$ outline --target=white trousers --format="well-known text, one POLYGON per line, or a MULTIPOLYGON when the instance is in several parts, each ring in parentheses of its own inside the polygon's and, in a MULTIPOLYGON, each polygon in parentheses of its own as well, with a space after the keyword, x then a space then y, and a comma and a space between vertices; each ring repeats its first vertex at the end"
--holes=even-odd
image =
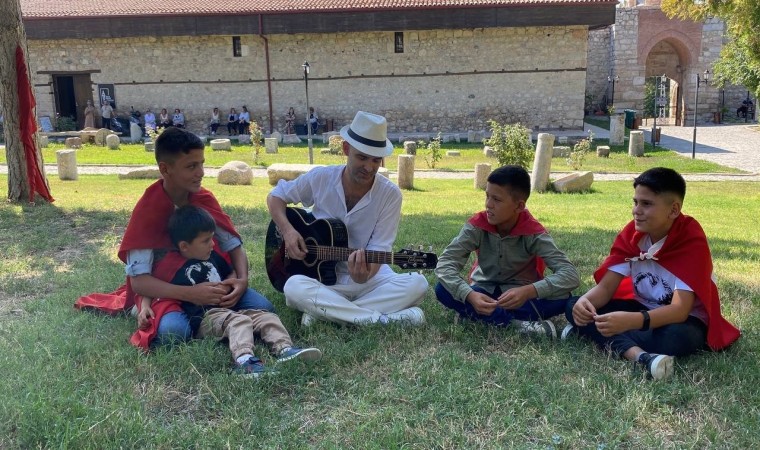
POLYGON ((327 286, 312 278, 301 275, 295 275, 289 278, 284 287, 284 292, 287 306, 306 313, 317 319, 350 324, 366 324, 378 322, 383 314, 395 313, 421 303, 428 288, 428 283, 425 277, 418 273, 396 273, 389 269, 381 269, 373 278, 363 284, 354 283, 348 275, 339 275, 338 282, 332 286, 327 286))

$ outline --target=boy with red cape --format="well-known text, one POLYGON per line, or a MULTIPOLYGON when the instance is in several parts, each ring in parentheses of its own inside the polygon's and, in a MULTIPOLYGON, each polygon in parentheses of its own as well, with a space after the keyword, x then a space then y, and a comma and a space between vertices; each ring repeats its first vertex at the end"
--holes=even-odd
POLYGON ((720 350, 729 346, 741 336, 739 330, 722 317, 717 287, 713 279, 711 254, 704 231, 695 219, 680 213, 687 186, 682 176, 672 169, 652 168, 634 179, 633 219, 616 237, 609 255, 594 275, 597 285, 569 306, 566 315, 570 323, 563 333, 563 337, 576 332, 615 354, 640 364, 653 379, 665 379, 674 374, 674 357, 692 354, 704 348, 720 350))
POLYGON ((580 282, 578 272, 567 257, 556 245, 544 227, 526 210, 526 202, 530 194, 530 176, 524 168, 517 166, 504 166, 492 171, 487 180, 485 210, 473 216, 463 227, 459 234, 447 247, 439 258, 435 272, 439 280, 435 290, 438 299, 445 307, 455 310, 461 317, 504 327, 513 325, 523 332, 535 332, 556 338, 556 330, 552 322, 546 319, 562 313, 573 289, 578 287, 580 282), (470 275, 472 286, 459 274, 473 251, 479 256, 470 275), (552 274, 544 277, 544 267, 551 269, 552 274))
POLYGON ((178 299, 201 305, 217 305, 224 308, 256 309, 274 311, 273 305, 259 293, 248 287, 248 262, 240 236, 212 193, 200 186, 203 177, 204 144, 196 135, 182 129, 172 127, 164 130, 156 140, 155 153, 162 179, 149 186, 135 206, 117 255, 126 265, 127 278, 125 284, 110 294, 95 293, 79 298, 74 307, 80 309, 95 309, 113 315, 139 307, 138 295, 156 299, 151 306, 155 315, 146 328, 136 331, 129 341, 134 345, 147 350, 153 345, 189 340, 193 334, 188 317, 183 312, 178 299), (228 257, 237 276, 217 283, 204 283, 193 286, 177 286, 150 275, 156 261, 172 247, 167 228, 169 218, 176 208, 188 204, 199 206, 210 213, 218 225, 215 239, 219 247, 228 257))

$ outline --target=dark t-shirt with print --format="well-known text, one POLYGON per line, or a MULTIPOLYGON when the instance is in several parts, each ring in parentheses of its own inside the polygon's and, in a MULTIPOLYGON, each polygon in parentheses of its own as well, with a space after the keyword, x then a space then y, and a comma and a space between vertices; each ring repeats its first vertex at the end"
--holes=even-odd
MULTIPOLYGON (((176 285, 191 286, 206 282, 219 282, 225 279, 231 274, 232 270, 230 266, 224 258, 215 251, 212 251, 211 257, 207 260, 188 259, 185 263, 175 274, 172 283, 176 285)), ((182 305, 183 312, 188 316, 193 334, 197 332, 201 321, 206 311, 213 306, 203 306, 197 305, 183 300, 182 305)))

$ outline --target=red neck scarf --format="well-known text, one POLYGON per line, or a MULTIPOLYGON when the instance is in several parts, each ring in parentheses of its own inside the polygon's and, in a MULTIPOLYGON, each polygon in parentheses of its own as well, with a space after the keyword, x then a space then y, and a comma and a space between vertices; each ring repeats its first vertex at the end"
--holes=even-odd
MULTIPOLYGON (((698 222, 690 216, 680 214, 673 223, 663 246, 655 255, 659 264, 691 287, 696 296, 704 305, 709 318, 707 342, 711 349, 720 350, 727 347, 739 338, 741 332, 721 316, 719 294, 716 286, 712 279, 713 268, 711 255, 705 234, 698 222)), ((632 220, 617 236, 608 256, 594 274, 597 284, 611 266, 625 262, 626 258, 637 257, 642 253, 639 244, 646 235, 636 230, 632 220)), ((613 298, 626 299, 634 299, 633 284, 630 276, 622 280, 613 298)))

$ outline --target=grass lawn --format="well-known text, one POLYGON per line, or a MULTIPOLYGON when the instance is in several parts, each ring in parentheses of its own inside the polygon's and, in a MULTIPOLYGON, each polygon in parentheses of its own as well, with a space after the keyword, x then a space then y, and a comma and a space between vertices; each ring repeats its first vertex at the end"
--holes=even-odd
MULTIPOLYGON (((757 219, 760 183, 689 183, 684 211, 698 218, 709 236, 725 316, 744 331, 744 336, 728 351, 677 359, 676 376, 665 382, 650 382, 623 361, 607 357, 582 341, 555 342, 476 324, 457 325, 429 291, 423 306, 429 322, 423 327, 375 326, 360 329, 323 323, 302 330, 298 316, 270 286, 263 271, 263 238, 268 221, 264 200, 270 188, 264 179, 254 179, 254 186, 224 186, 209 178, 205 181, 240 228, 252 266, 251 283, 273 301, 297 344, 320 346, 326 357, 316 366, 283 366, 279 375, 257 381, 230 376, 228 350, 209 339, 144 355, 127 343, 135 319, 76 312, 71 305, 80 294, 115 289, 124 279, 124 267, 114 256, 134 203, 150 182, 142 180, 118 181, 115 176, 82 176, 75 183, 50 179, 55 204, 34 206, 0 203, 0 371, 4 377, 0 389, 0 448, 544 448, 754 448, 760 435, 759 357, 760 295, 760 234, 757 219)), ((608 250, 617 231, 629 220, 632 189, 629 182, 596 182, 592 193, 582 195, 534 194, 528 204, 580 270, 584 290, 592 286, 591 274, 608 250)), ((419 179, 416 190, 404 193, 403 217, 397 243, 431 245, 439 254, 469 215, 482 208, 484 193, 472 189, 472 180, 419 179)), ((7 186, 7 176, 0 176, 0 185, 7 186)))
MULTIPOLYGON (((610 158, 598 158, 593 150, 586 158, 581 170, 614 173, 637 173, 656 166, 670 167, 682 173, 740 173, 740 170, 721 166, 707 161, 685 158, 672 151, 646 143, 645 157, 629 158, 627 145, 611 146, 610 158)), ((266 154, 262 148, 257 162, 250 145, 233 145, 232 151, 211 151, 210 146, 206 148, 206 166, 211 167, 219 167, 232 160, 243 161, 253 166, 259 165, 266 166, 276 163, 308 163, 308 148, 305 143, 297 146, 280 146, 278 154, 266 154)), ((155 165, 154 153, 145 151, 143 145, 122 145, 120 150, 116 151, 103 147, 87 144, 77 151, 77 164, 142 165, 155 165)), ((447 150, 458 150, 461 156, 455 157, 445 156, 436 166, 436 170, 473 171, 476 164, 487 162, 496 167, 498 163, 494 158, 488 158, 483 155, 481 144, 453 143, 444 143, 443 148, 444 155, 447 150)), ((338 155, 320 154, 320 148, 324 145, 315 142, 314 153, 314 163, 319 164, 340 164, 344 162, 344 156, 338 155)), ((51 164, 56 161, 55 151, 65 148, 63 144, 52 144, 43 150, 43 160, 51 164)), ((564 158, 559 157, 552 160, 552 172, 569 172, 573 171, 564 158)), ((393 156, 386 158, 386 167, 390 170, 397 170, 398 156, 404 152, 402 147, 396 145, 393 156)), ((426 149, 419 149, 415 164, 418 170, 427 170, 431 167, 425 163, 426 149)), ((607 140, 594 139, 593 149, 597 145, 608 145, 607 140)), ((0 163, 6 163, 4 152, 0 157, 0 163)))

